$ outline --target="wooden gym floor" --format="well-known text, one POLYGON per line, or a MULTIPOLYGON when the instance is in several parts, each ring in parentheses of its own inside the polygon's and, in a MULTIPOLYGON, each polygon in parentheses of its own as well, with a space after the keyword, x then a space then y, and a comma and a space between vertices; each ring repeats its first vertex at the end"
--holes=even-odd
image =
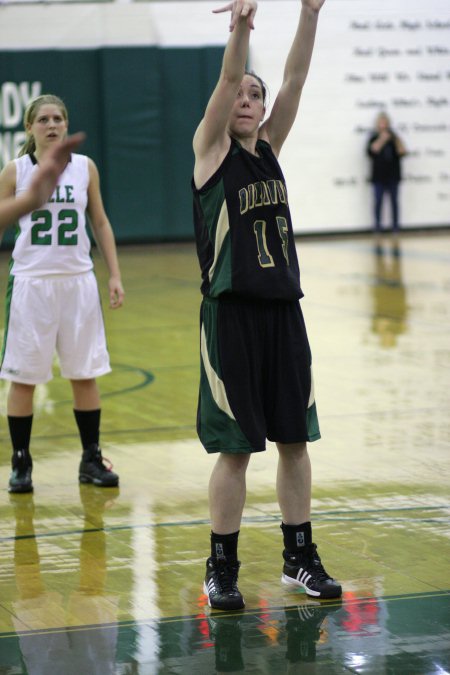
MULTIPOLYGON (((251 459, 248 476, 248 496, 240 538, 241 586, 247 602, 246 611, 227 615, 208 612, 201 587, 209 540, 207 484, 214 457, 208 457, 195 437, 195 416, 199 367, 198 346, 199 272, 192 244, 122 248, 120 254, 127 299, 122 311, 105 311, 113 373, 99 380, 103 397, 102 446, 120 476, 120 489, 103 490, 77 484, 77 469, 80 453, 68 383, 58 377, 36 391, 32 444, 34 495, 8 495, 10 447, 5 418, 7 385, 0 382, 0 400, 3 422, 0 428, 0 674, 70 675, 197 674, 241 672, 261 674, 296 673, 442 674, 450 672, 450 231, 392 235, 297 241, 305 296, 302 303, 311 342, 322 440, 310 446, 313 469, 313 533, 328 571, 344 584, 343 602, 318 603, 281 586, 281 534, 274 490, 277 451, 272 447, 251 459)), ((6 287, 8 254, 1 253, 2 286, 6 287)), ((99 262, 97 274, 105 298, 105 272, 99 262)))

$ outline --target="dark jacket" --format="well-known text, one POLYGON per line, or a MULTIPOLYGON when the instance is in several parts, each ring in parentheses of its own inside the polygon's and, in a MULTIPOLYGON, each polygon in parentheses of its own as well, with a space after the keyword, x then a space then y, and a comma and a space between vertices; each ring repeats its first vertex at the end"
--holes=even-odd
POLYGON ((387 184, 393 182, 400 182, 401 176, 400 156, 397 150, 395 139, 395 135, 391 132, 393 138, 384 145, 380 152, 376 153, 372 151, 370 147, 373 142, 378 138, 379 134, 375 131, 370 138, 367 147, 367 153, 371 159, 372 163, 371 178, 371 182, 387 184))

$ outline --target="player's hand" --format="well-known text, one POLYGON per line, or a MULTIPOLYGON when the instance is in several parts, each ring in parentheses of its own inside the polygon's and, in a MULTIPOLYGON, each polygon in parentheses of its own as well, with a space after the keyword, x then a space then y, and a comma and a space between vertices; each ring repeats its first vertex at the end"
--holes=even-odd
POLYGON ((223 7, 212 11, 215 13, 220 13, 230 11, 231 13, 231 18, 229 28, 231 33, 233 31, 240 17, 246 17, 248 26, 250 29, 254 29, 254 19, 257 8, 257 4, 256 0, 235 0, 223 7))
POLYGON ((302 6, 306 8, 308 8, 314 12, 319 12, 325 1, 326 0, 302 0, 302 6))
POLYGON ((30 191, 34 204, 33 208, 37 208, 47 201, 52 194, 56 186, 59 176, 64 170, 70 158, 71 152, 76 149, 85 138, 83 131, 68 137, 53 147, 43 158, 39 166, 38 172, 36 171, 30 184, 30 191))
POLYGON ((122 306, 124 299, 125 293, 120 279, 116 277, 111 277, 108 284, 109 292, 110 308, 116 309, 122 306))

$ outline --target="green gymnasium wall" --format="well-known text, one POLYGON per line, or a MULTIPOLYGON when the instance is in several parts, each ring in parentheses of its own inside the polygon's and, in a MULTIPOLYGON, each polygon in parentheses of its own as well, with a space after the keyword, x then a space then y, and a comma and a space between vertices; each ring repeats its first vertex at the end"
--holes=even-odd
MULTIPOLYGON (((13 136, 22 130, 22 122, 18 120, 18 106, 24 107, 27 96, 41 83, 41 93, 53 93, 61 97, 68 107, 71 131, 86 130, 88 137, 81 151, 94 159, 100 171, 102 194, 118 242, 123 243, 182 240, 193 238, 190 182, 193 166, 192 137, 218 76, 223 52, 222 47, 179 48, 138 47, 108 47, 99 49, 65 50, 0 51, 0 160, 7 161, 13 136)), ((11 230, 5 238, 6 246, 12 242, 11 230)))

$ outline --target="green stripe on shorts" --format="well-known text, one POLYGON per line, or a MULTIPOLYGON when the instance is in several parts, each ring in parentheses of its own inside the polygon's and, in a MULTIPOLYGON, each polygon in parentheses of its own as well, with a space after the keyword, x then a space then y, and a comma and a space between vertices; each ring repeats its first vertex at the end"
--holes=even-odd
POLYGON ((6 295, 5 304, 5 324, 3 342, 1 354, 0 359, 0 367, 2 365, 6 348, 6 344, 7 340, 10 312, 12 296, 14 281, 14 275, 9 275, 6 295))
POLYGON ((306 421, 308 437, 308 441, 312 442, 320 439, 321 437, 316 406, 315 402, 307 409, 306 416, 306 421))

